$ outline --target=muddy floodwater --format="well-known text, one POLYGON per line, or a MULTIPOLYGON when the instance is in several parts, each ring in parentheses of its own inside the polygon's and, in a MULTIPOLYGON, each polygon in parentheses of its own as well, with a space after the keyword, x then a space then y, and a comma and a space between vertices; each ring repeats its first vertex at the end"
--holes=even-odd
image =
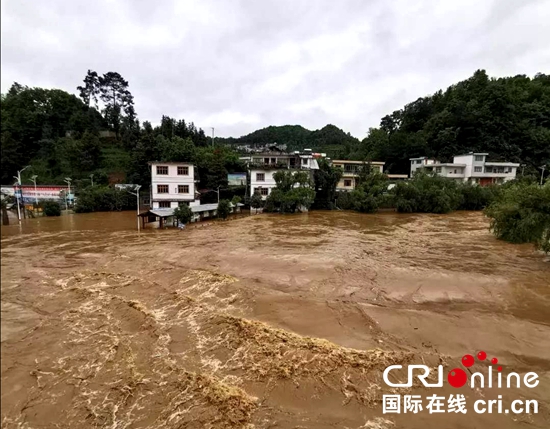
MULTIPOLYGON (((459 212, 448 215, 363 214, 342 212, 316 212, 298 215, 254 215, 224 222, 201 223, 184 230, 147 230, 137 234, 135 212, 85 214, 32 220, 2 228, 1 267, 2 342, 1 353, 1 416, 3 428, 335 428, 363 429, 418 428, 550 428, 550 263, 529 245, 514 245, 496 240, 488 231, 488 222, 481 213, 459 212), (381 376, 388 365, 424 364, 433 369, 428 381, 437 382, 437 365, 444 365, 444 387, 426 388, 416 379, 412 387, 390 388, 381 376), (382 397, 389 394, 422 396, 424 409, 417 413, 383 413, 382 397), (451 387, 446 378, 454 367, 486 376, 486 385, 451 387), (516 372, 522 377, 520 385, 488 387, 489 366, 494 378, 516 372), (537 401, 538 413, 506 413, 514 400, 537 401), (467 413, 446 412, 450 394, 464 394, 467 413), (474 401, 501 401, 502 413, 475 413, 474 401), (426 397, 436 394, 445 397, 444 413, 428 413, 426 397), (485 351, 488 358, 466 369, 461 357, 485 351), (532 389, 524 384, 523 376, 529 372, 537 373, 539 384, 532 389)), ((397 370, 391 376, 394 383, 407 381, 406 370, 397 370)))

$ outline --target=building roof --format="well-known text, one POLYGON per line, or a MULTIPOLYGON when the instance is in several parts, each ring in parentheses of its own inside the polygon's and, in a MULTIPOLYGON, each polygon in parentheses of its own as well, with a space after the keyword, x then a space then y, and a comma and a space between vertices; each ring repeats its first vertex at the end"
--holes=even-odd
POLYGON ((485 165, 488 166, 506 166, 515 167, 519 167, 520 165, 519 163, 503 162, 485 162, 485 165))
POLYGON ((174 162, 156 161, 149 161, 148 164, 149 165, 161 164, 166 165, 186 165, 193 166, 193 163, 188 161, 174 162))
POLYGON ((433 167, 440 167, 444 166, 453 167, 466 167, 466 164, 452 163, 433 163, 435 164, 431 164, 423 165, 423 167, 428 167, 432 168, 433 167))
MULTIPOLYGON (((159 209, 151 209, 146 212, 140 214, 140 216, 144 216, 150 214, 160 217, 164 218, 173 216, 175 208, 161 208, 159 209)), ((193 213, 199 213, 207 211, 217 210, 218 204, 215 203, 211 204, 206 204, 189 207, 193 213)), ((238 202, 237 207, 241 207, 245 205, 238 202)), ((231 203, 230 203, 230 208, 235 206, 231 203)))
POLYGON ((358 164, 363 164, 384 165, 385 163, 386 162, 378 161, 369 161, 371 162, 362 161, 342 160, 332 160, 333 164, 335 163, 339 163, 358 164))
POLYGON ((458 155, 455 155, 455 157, 467 156, 476 155, 487 156, 490 154, 486 153, 480 153, 470 152, 470 153, 458 155))

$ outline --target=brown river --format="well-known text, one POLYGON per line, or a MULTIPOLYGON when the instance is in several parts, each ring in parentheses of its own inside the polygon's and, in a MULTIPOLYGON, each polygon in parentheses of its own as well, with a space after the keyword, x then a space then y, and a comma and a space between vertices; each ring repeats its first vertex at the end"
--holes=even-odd
POLYGON ((1 428, 346 428, 353 429, 436 428, 550 428, 550 261, 528 245, 514 245, 496 240, 488 230, 488 221, 478 212, 459 212, 448 215, 363 214, 344 212, 315 212, 297 215, 253 215, 227 221, 199 223, 181 231, 176 229, 136 231, 135 212, 86 214, 27 220, 23 224, 2 227, 1 260, 1 428), (427 382, 437 382, 437 367, 443 365, 443 387, 425 387, 417 378, 410 387, 390 387, 382 376, 387 365, 404 365, 389 376, 391 383, 407 383, 406 365, 425 365, 432 369, 427 382), (384 395, 398 395, 402 406, 406 395, 419 395, 423 408, 417 412, 384 413, 384 395), (456 368, 485 377, 486 385, 451 387, 446 376, 456 368), (520 374, 521 386, 489 386, 488 379, 520 374), (508 413, 515 400, 537 404, 538 412, 508 413), (466 412, 452 412, 450 396, 464 395, 466 412), (434 394, 443 398, 442 413, 427 405, 434 394), (522 378, 531 371, 537 374, 538 385, 529 388, 522 378), (464 354, 476 357, 472 367, 465 364, 464 354), (478 401, 495 406, 475 410, 478 401), (479 351, 487 352, 486 360, 476 358, 479 351))

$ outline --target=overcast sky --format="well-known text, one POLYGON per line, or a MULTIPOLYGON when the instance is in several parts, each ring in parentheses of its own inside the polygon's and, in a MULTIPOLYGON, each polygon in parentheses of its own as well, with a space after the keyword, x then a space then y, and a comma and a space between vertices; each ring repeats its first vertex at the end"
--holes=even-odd
POLYGON ((139 119, 158 123, 163 114, 193 122, 210 134, 210 127, 215 127, 216 135, 237 137, 269 125, 299 124, 309 129, 319 129, 329 122, 360 138, 365 137, 369 127, 378 126, 381 117, 420 97, 469 77, 476 69, 483 68, 492 76, 550 73, 550 0, 189 0, 93 0, 45 0, 41 1, 1 0, 1 91, 6 92, 15 80, 23 85, 63 89, 74 93, 89 68, 100 73, 116 71, 129 81, 139 119))

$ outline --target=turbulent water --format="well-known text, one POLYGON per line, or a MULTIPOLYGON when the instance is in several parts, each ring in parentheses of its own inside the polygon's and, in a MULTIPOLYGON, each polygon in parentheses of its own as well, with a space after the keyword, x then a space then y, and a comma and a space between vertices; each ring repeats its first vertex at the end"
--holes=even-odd
MULTIPOLYGON (((2 228, 2 324, 1 399, 2 427, 9 428, 397 428, 550 428, 550 264, 529 245, 512 245, 494 239, 488 231, 488 223, 479 212, 444 215, 413 215, 322 212, 291 216, 257 215, 228 221, 196 224, 185 230, 147 230, 137 234, 134 212, 63 216, 59 218, 34 219, 2 228), (382 381, 383 369, 392 364, 444 365, 446 369, 461 367, 461 357, 482 350, 499 359, 503 374, 537 372, 540 382, 536 388, 424 388, 418 382, 408 389, 392 389, 382 381), (402 393, 426 395, 460 393, 466 395, 468 414, 382 414, 383 394, 402 393), (471 405, 477 398, 496 399, 499 394, 506 406, 514 399, 537 399, 539 414, 475 414, 471 405)), ((486 374, 490 361, 477 362, 472 369, 486 374)))

